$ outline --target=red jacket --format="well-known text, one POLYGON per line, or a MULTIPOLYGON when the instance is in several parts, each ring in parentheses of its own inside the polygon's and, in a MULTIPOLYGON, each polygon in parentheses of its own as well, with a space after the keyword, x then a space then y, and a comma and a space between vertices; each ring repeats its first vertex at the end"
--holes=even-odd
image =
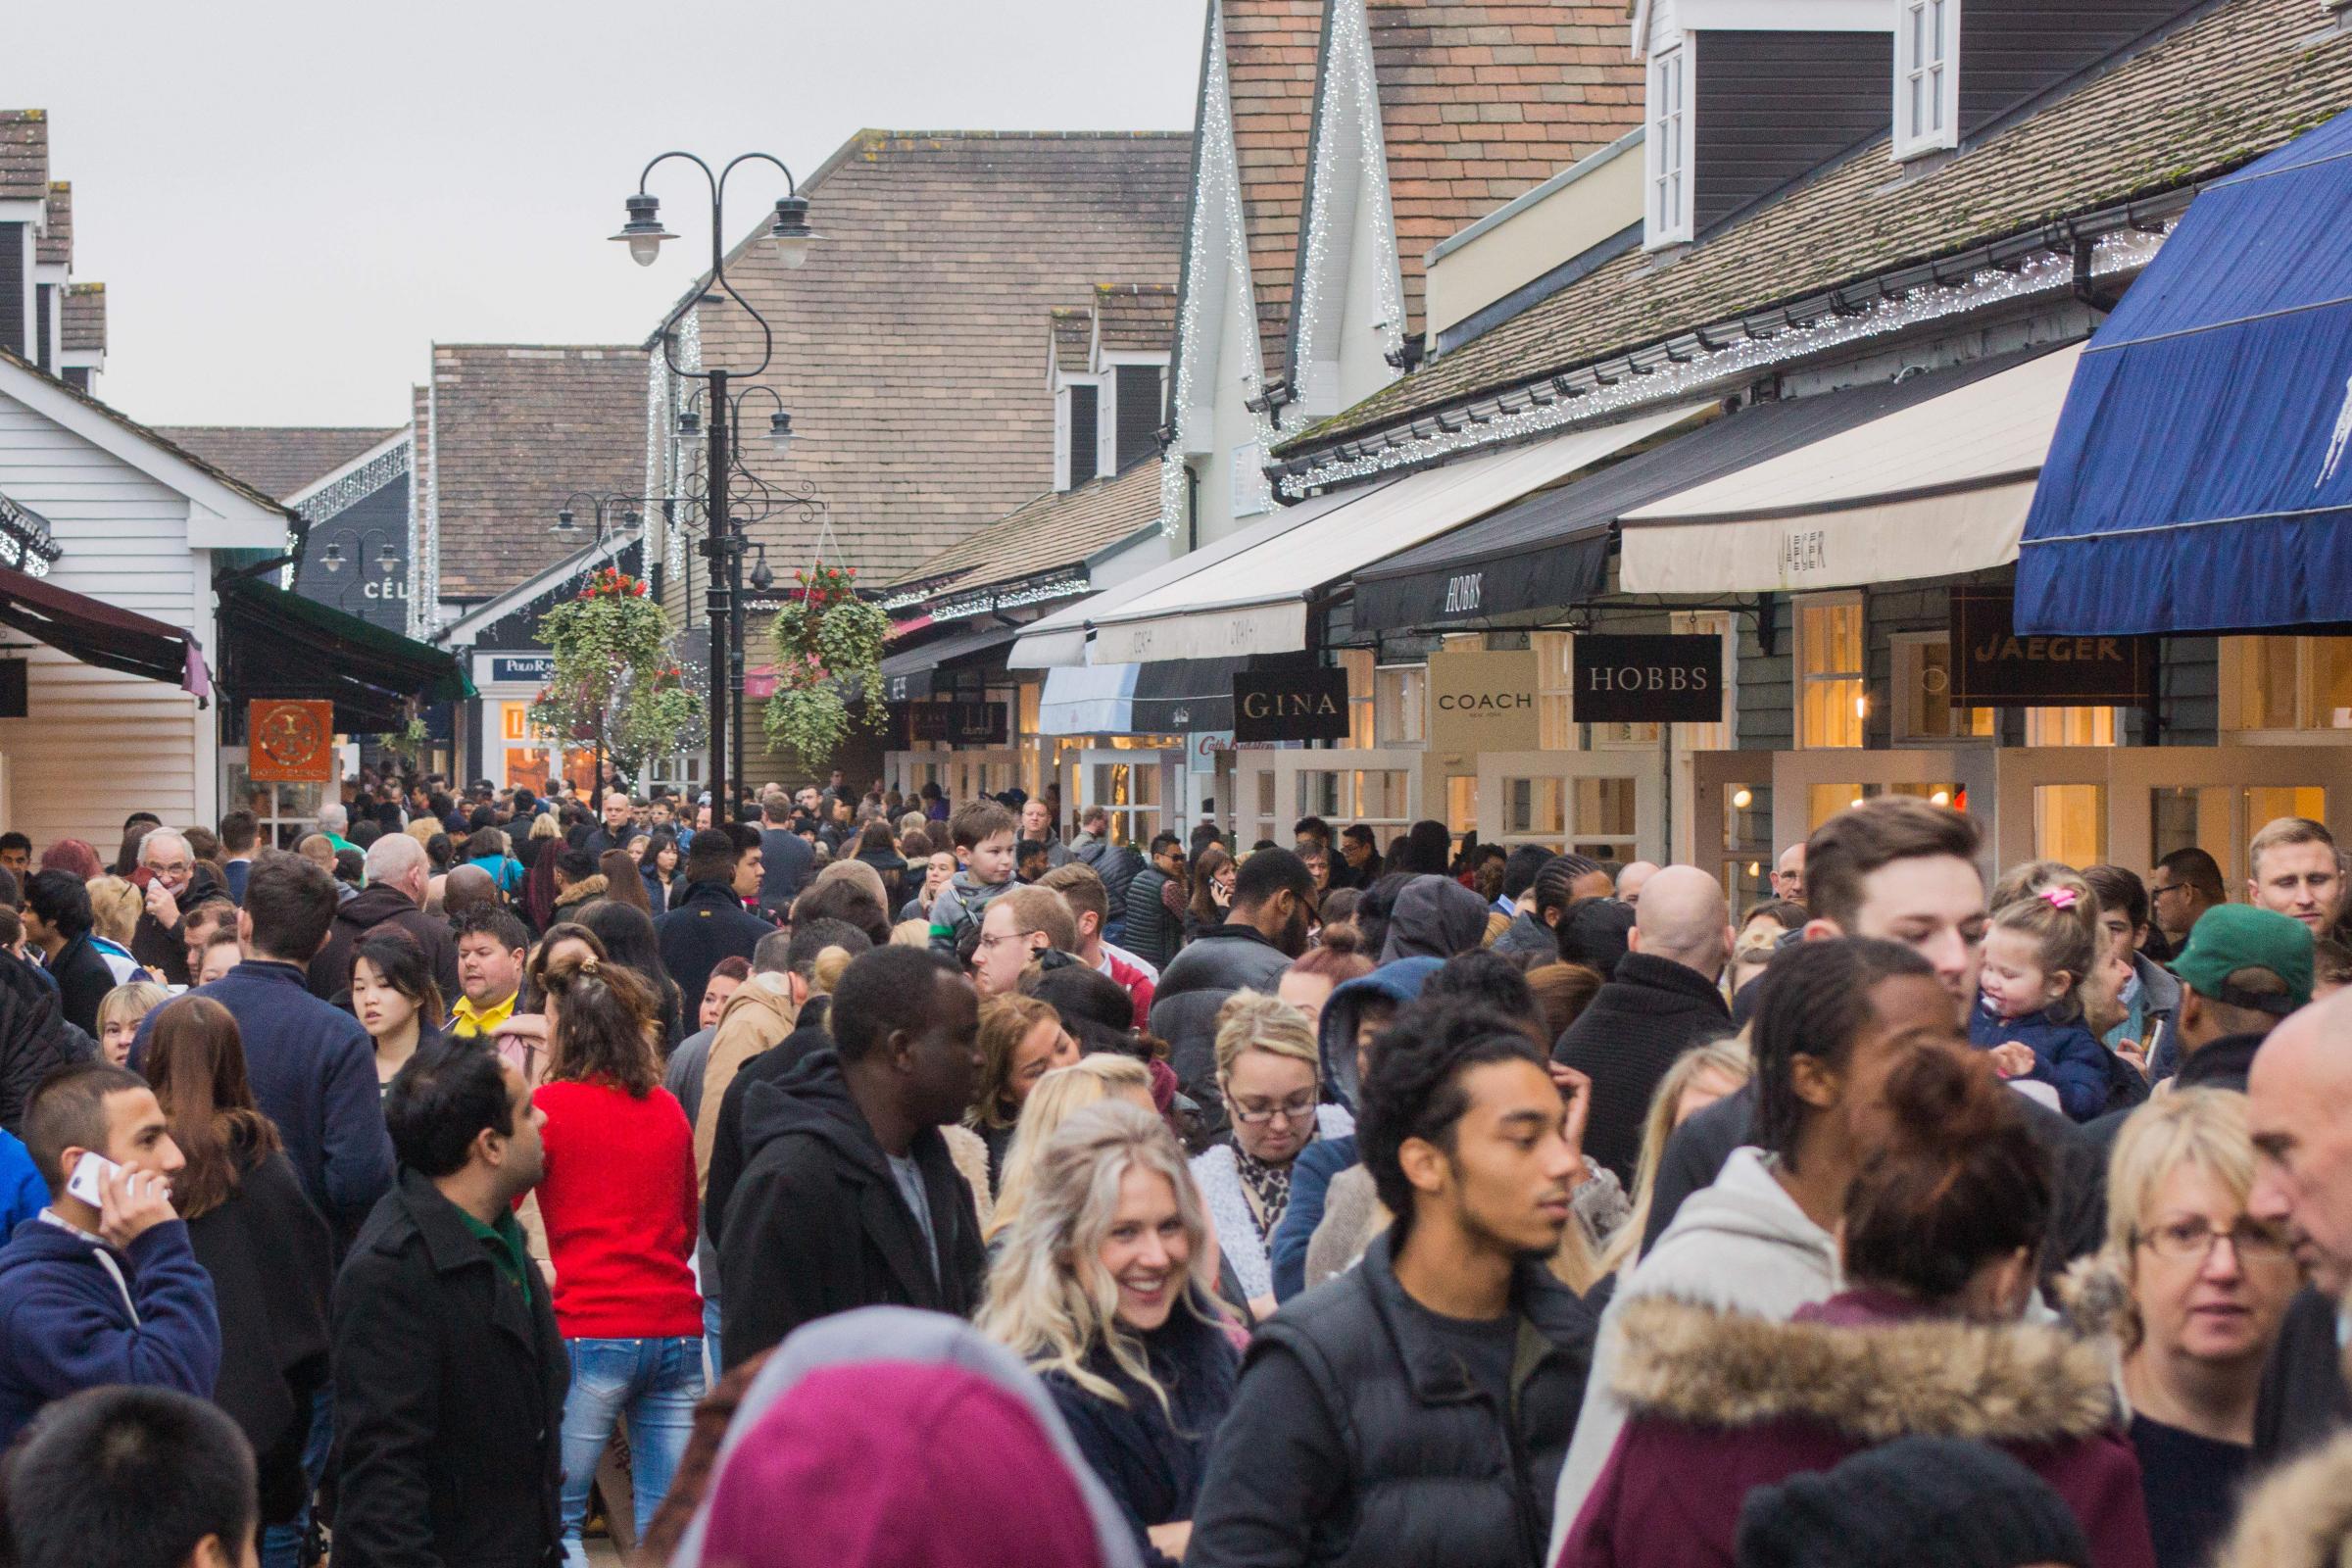
POLYGON ((1131 994, 1134 1012, 1134 1027, 1140 1030, 1148 1028, 1150 1010, 1154 995, 1154 983, 1145 970, 1105 952, 1103 972, 1131 994))
POLYGON ((547 1117, 542 1133, 546 1166, 537 1194, 556 1275, 552 1305, 564 1338, 685 1338, 702 1334, 702 1303, 689 1263, 697 1236, 698 1204, 692 1131, 677 1101, 661 1086, 636 1099, 607 1082, 559 1081, 540 1085, 532 1098, 547 1117))
POLYGON ((1776 1323, 1660 1298, 1628 1304, 1615 1383, 1631 1416, 1573 1528, 1555 1568, 1733 1568, 1739 1510, 1749 1492, 1802 1472, 1826 1470, 1857 1451, 1902 1435, 1980 1440, 2003 1448, 2045 1480, 2077 1514, 2098 1568, 2155 1568, 2137 1460, 2120 1426, 2107 1353, 2101 1344, 2042 1325, 1976 1323, 1928 1315, 1902 1297, 1854 1290, 1776 1323))

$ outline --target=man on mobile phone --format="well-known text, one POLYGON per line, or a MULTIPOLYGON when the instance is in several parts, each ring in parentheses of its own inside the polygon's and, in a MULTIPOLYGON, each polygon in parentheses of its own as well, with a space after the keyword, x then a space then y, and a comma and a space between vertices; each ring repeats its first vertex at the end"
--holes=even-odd
POLYGON ((5 1447, 46 1403, 87 1388, 110 1385, 166 1387, 209 1399, 220 1368, 221 1344, 214 1288, 170 1201, 171 1178, 185 1165, 153 1092, 137 1074, 108 1064, 90 1064, 52 1076, 35 1094, 24 1116, 24 1140, 51 1192, 50 1205, 20 1225, 0 1253, 0 1447, 5 1447), (91 1171, 74 1179, 87 1157, 91 1171))

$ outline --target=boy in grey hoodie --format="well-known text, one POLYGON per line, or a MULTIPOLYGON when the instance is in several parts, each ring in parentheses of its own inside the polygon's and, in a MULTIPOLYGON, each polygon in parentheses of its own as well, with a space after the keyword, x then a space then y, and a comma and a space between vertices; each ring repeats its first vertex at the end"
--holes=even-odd
POLYGON ((935 899, 930 913, 932 948, 962 962, 976 937, 988 905, 1013 885, 1014 844, 1017 822, 1012 813, 999 803, 983 798, 959 805, 949 818, 949 832, 959 869, 935 899))

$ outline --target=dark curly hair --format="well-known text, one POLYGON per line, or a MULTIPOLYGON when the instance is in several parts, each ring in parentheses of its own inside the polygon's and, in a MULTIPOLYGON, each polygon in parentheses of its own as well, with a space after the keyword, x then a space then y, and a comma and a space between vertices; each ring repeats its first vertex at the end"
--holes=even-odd
POLYGON ((1870 991, 1885 979, 1903 974, 1935 979, 1933 967, 1912 949, 1878 939, 1838 938, 1794 944, 1776 953, 1765 970, 1750 1033, 1756 1094, 1754 1122, 1757 1145, 1793 1163, 1795 1145, 1804 1121, 1804 1107, 1792 1087, 1793 1059, 1798 1054, 1810 1055, 1833 1067, 1843 1068, 1853 1044, 1874 1018, 1870 991))
POLYGON ((1372 1053, 1371 1067, 1359 1094, 1357 1133, 1359 1154, 1381 1200, 1393 1214, 1399 1241, 1409 1228, 1413 1213, 1411 1186, 1401 1169, 1399 1152, 1405 1140, 1419 1138, 1451 1152, 1455 1128, 1470 1104, 1461 1081, 1470 1068, 1518 1059, 1542 1067, 1545 1057, 1520 1023, 1494 1008, 1458 1004, 1417 1007, 1378 1037, 1372 1053))
POLYGON ((1455 956, 1428 977, 1418 999, 1421 1004, 1475 1005, 1500 1012, 1531 1034, 1541 1029, 1541 1012, 1533 990, 1524 973, 1510 958, 1483 948, 1455 956))

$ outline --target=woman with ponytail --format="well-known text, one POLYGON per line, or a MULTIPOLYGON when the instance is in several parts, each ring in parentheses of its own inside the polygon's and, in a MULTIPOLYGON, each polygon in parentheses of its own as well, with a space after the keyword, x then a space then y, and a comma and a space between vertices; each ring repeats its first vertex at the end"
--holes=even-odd
POLYGON ((1829 1468, 1854 1453, 1907 1435, 1958 1439, 2004 1448, 2065 1499, 2083 1529, 2098 1568, 2150 1568, 2154 1559, 2135 1456, 2120 1426, 2107 1345, 2021 1319, 2032 1297, 2051 1205, 2049 1161, 2015 1092, 2002 1085, 1988 1060, 1951 1046, 1923 1045, 1893 1068, 1884 1084, 1873 1141, 1848 1187, 1842 1213, 1843 1291, 1779 1324, 1661 1296, 1629 1305, 1612 1386, 1631 1415, 1565 1545, 1563 1568, 1733 1564, 1740 1502, 1751 1490, 1829 1468))

